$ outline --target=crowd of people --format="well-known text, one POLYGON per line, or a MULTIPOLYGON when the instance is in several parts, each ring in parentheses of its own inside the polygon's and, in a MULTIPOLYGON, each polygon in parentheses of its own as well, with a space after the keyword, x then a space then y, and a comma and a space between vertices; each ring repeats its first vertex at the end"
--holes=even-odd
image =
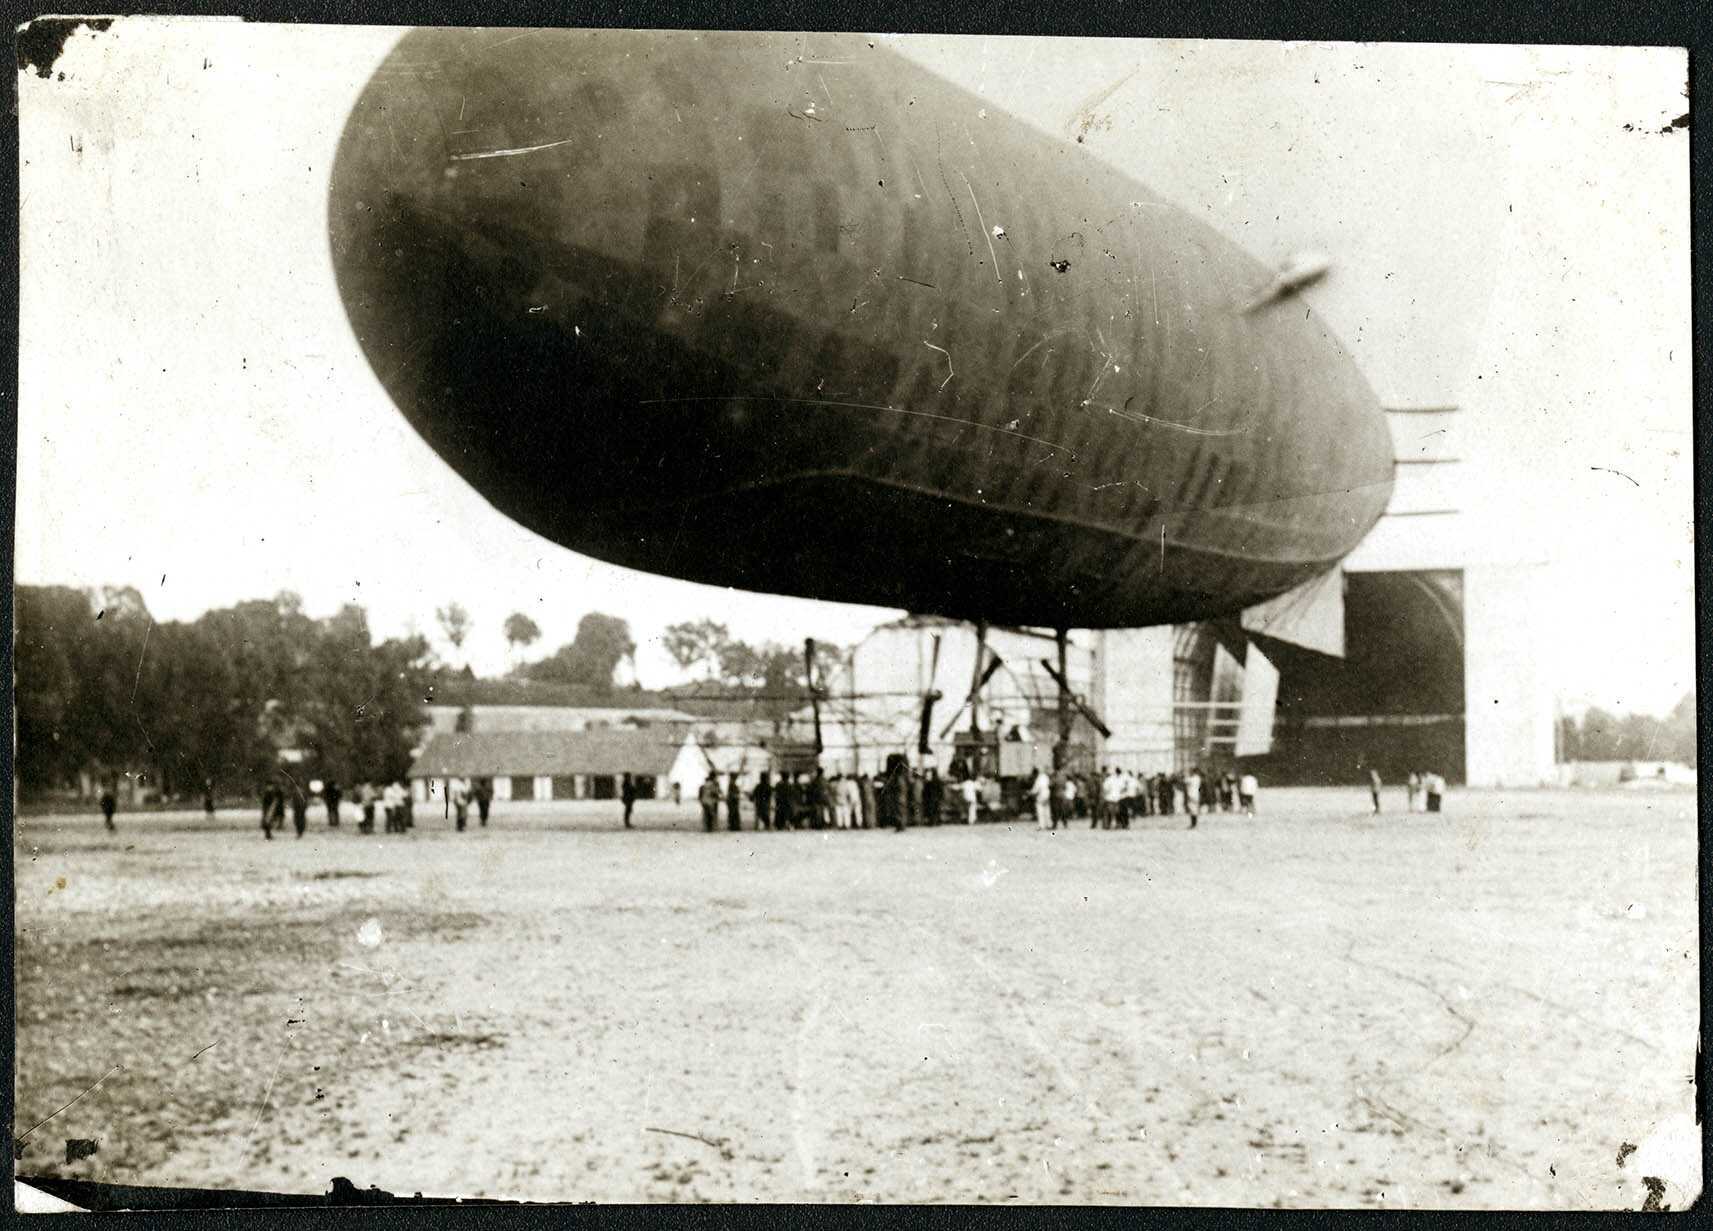
MULTIPOLYGON (((902 754, 893 754, 880 774, 814 771, 759 773, 748 787, 738 773, 710 774, 696 794, 704 830, 890 829, 1008 819, 1008 802, 1001 781, 955 764, 943 779, 934 767, 914 768, 902 754)), ((1127 828, 1135 817, 1184 814, 1193 829, 1203 812, 1242 812, 1254 816, 1258 785, 1254 774, 1203 774, 1198 767, 1183 774, 1140 774, 1116 766, 1088 773, 1038 771, 1025 785, 1021 808, 1032 810, 1041 829, 1058 828, 1086 818, 1091 828, 1127 828)), ((625 827, 630 827, 635 796, 628 776, 621 789, 625 827)))
POLYGON ((1192 829, 1197 827, 1202 812, 1236 812, 1254 816, 1258 782, 1254 773, 1204 774, 1199 765, 1182 774, 1140 774, 1126 768, 1108 766, 1103 773, 1080 775, 1037 769, 1028 789, 1038 826, 1043 829, 1064 827, 1085 816, 1093 828, 1128 828, 1133 818, 1185 814, 1192 829))
MULTIPOLYGON (((1040 829, 1058 829, 1086 819, 1092 829, 1127 829, 1135 818, 1184 815, 1193 830, 1206 813, 1256 814, 1258 783, 1253 772, 1203 772, 1199 765, 1181 773, 1141 773, 1115 765, 1084 773, 1038 769, 1022 785, 1022 799, 1008 798, 1003 783, 955 761, 944 778, 934 767, 913 767, 903 753, 893 753, 881 773, 760 772, 749 785, 737 773, 709 773, 696 795, 705 831, 904 828, 1009 819, 1013 806, 1033 816, 1040 829)), ((345 793, 337 783, 288 779, 267 781, 261 792, 261 828, 268 841, 289 822, 299 838, 306 833, 311 805, 321 802, 328 828, 339 828, 345 793)), ((406 833, 415 827, 415 801, 405 781, 363 783, 353 793, 358 832, 406 833)), ((495 794, 491 778, 461 778, 448 781, 446 803, 457 832, 466 830, 472 809, 480 826, 486 828, 495 794)), ((1447 783, 1436 771, 1410 771, 1405 783, 1407 812, 1440 812, 1447 783)), ((625 828, 632 828, 636 802, 652 796, 652 787, 626 773, 617 788, 625 828)), ((1383 781, 1377 769, 1367 767, 1367 782, 1375 815, 1381 813, 1383 781)), ((117 795, 110 785, 99 796, 105 827, 114 829, 117 795)), ((203 791, 204 809, 211 818, 216 810, 212 782, 203 791)), ((671 798, 680 801, 676 783, 671 798)))
MULTIPOLYGON (((275 830, 284 831, 288 810, 297 838, 305 835, 311 803, 320 800, 328 829, 340 827, 345 793, 336 782, 311 781, 306 787, 289 778, 286 782, 268 781, 261 791, 261 827, 265 839, 272 840, 275 830)), ((357 811, 356 831, 361 834, 373 834, 378 819, 385 834, 403 834, 415 827, 415 801, 409 788, 402 780, 379 785, 365 781, 356 788, 352 801, 357 811)), ((455 829, 465 831, 472 804, 482 827, 487 827, 493 795, 491 779, 452 779, 447 803, 455 818, 455 829)), ((207 813, 213 814, 211 791, 206 798, 207 813)))

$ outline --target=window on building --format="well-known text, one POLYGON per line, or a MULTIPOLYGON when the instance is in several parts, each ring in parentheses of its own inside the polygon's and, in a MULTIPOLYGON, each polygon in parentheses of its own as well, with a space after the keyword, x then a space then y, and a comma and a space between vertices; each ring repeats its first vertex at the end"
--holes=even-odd
POLYGON ((1216 639, 1202 624, 1180 625, 1174 632, 1173 655, 1173 713, 1175 770, 1182 772, 1207 760, 1208 711, 1204 703, 1210 700, 1216 639))
POLYGON ((534 778, 529 776, 511 776, 511 799, 515 801, 528 801, 534 799, 534 778))

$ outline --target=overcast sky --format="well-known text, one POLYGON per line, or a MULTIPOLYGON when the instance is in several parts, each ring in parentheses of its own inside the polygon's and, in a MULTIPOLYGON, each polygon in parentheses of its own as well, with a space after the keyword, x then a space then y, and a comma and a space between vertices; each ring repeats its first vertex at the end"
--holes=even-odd
MULTIPOLYGON (((75 36, 48 80, 20 74, 22 281, 16 574, 21 583, 136 584, 158 618, 192 618, 207 608, 292 588, 316 615, 357 600, 380 632, 434 631, 433 609, 456 597, 476 618, 468 655, 480 672, 504 667, 503 618, 522 609, 544 628, 543 650, 570 638, 582 613, 602 609, 630 620, 645 684, 677 678, 657 638, 666 624, 709 615, 748 639, 853 641, 886 612, 704 587, 607 566, 542 540, 495 512, 413 435, 360 356, 334 286, 326 233, 327 174, 347 111, 398 30, 126 18, 104 34, 75 36)), ((930 38, 894 40, 899 50, 1048 132, 1072 137, 1272 262, 1309 248, 1333 257, 1332 275, 1308 292, 1390 405, 1462 405, 1461 475, 1481 550, 1554 562, 1543 598, 1556 608, 1556 640, 1542 647, 1564 698, 1623 709, 1664 710, 1693 683, 1688 132, 1659 130, 1687 109, 1685 55, 1672 50, 930 38)))

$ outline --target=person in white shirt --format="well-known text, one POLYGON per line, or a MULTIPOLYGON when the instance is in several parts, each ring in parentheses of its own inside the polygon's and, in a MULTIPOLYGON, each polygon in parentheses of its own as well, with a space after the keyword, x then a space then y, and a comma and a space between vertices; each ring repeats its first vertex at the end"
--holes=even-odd
POLYGON ((862 804, 860 787, 855 777, 847 775, 841 778, 839 789, 843 807, 842 819, 844 828, 856 828, 861 827, 862 804))
POLYGON ((1064 824, 1068 828, 1075 814, 1075 807, 1078 794, 1078 784, 1074 775, 1067 773, 1063 777, 1060 799, 1061 803, 1061 816, 1064 824))
POLYGON ((469 793, 467 781, 459 777, 451 782, 450 799, 455 815, 456 831, 464 831, 466 827, 469 799, 469 793))
POLYGON ((971 825, 976 824, 978 815, 980 795, 980 786, 975 777, 971 776, 965 778, 961 786, 961 794, 966 806, 966 824, 971 825))
POLYGON ((1101 782, 1101 796, 1102 808, 1099 826, 1104 829, 1112 829, 1123 795, 1123 782, 1116 768, 1110 768, 1101 782))
POLYGON ((1052 791, 1051 782, 1045 771, 1038 767, 1031 783, 1030 792, 1033 800, 1038 829, 1045 830, 1051 828, 1051 797, 1052 791))
POLYGON ((1249 816, 1255 816, 1255 799, 1258 788, 1258 782, 1256 776, 1252 773, 1246 773, 1241 776, 1239 787, 1239 798, 1242 811, 1249 816))
POLYGON ((1194 829, 1198 825, 1201 802, 1202 775, 1199 766, 1191 769, 1184 782, 1185 805, 1190 817, 1189 828, 1194 829))
POLYGON ((387 784, 383 790, 383 796, 387 821, 387 832, 399 833, 404 831, 403 816, 403 802, 405 792, 396 781, 387 784))

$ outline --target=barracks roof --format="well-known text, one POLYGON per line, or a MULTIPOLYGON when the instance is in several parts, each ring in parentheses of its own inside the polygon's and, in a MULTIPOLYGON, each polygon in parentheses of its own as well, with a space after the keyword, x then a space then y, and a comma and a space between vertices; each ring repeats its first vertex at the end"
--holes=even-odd
POLYGON ((409 778, 587 775, 618 775, 626 772, 657 777, 667 775, 689 736, 683 729, 661 726, 643 730, 607 729, 537 732, 477 732, 436 735, 410 767, 409 778))

